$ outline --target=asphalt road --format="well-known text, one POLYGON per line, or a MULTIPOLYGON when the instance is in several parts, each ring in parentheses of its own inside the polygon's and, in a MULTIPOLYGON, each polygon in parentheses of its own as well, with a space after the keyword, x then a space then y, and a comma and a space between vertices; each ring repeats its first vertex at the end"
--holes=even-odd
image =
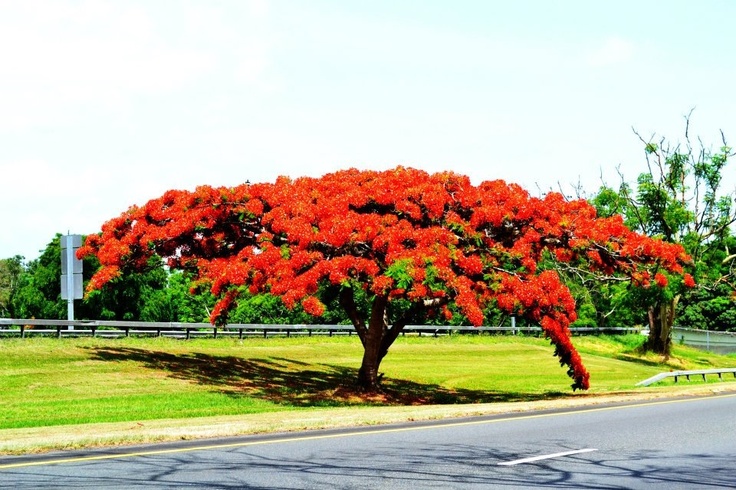
POLYGON ((110 450, 0 459, 0 488, 135 488, 354 489, 494 488, 659 489, 736 488, 736 393, 695 399, 684 399, 556 412, 544 412, 355 430, 326 431, 110 450))

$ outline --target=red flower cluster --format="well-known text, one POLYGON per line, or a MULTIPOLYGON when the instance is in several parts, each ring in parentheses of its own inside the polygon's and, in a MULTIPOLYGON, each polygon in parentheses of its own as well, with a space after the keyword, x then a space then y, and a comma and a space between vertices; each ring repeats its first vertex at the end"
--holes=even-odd
MULTIPOLYGON (((647 277, 653 269, 682 274, 681 263, 687 258, 682 248, 630 232, 619 218, 597 219, 594 208, 582 200, 569 202, 556 192, 536 199, 518 186, 495 180, 474 186, 467 177, 449 172, 434 174, 402 167, 382 172, 350 169, 316 178, 278 179, 275 183, 245 184, 230 188, 198 187, 194 192, 171 191, 104 224, 100 234, 89 236, 78 256, 96 255, 102 266, 90 283, 89 289, 97 289, 120 274, 144 267, 155 254, 167 259, 171 267, 191 269, 221 298, 211 320, 222 322, 236 301, 238 287, 247 284, 252 292, 268 292, 280 296, 288 307, 300 302, 310 314, 321 315, 325 307, 315 295, 321 281, 364 288, 370 294, 428 304, 448 317, 447 303, 453 302, 476 326, 484 322, 483 310, 491 304, 539 323, 555 346, 561 362, 569 367, 575 388, 588 388, 588 374, 570 341, 568 326, 575 318, 575 303, 555 272, 536 270, 545 250, 561 261, 577 261, 606 274, 624 274, 636 280, 647 277)), ((667 283, 663 275, 657 274, 654 281, 661 286, 667 283)), ((689 286, 693 279, 686 275, 683 281, 689 286)))

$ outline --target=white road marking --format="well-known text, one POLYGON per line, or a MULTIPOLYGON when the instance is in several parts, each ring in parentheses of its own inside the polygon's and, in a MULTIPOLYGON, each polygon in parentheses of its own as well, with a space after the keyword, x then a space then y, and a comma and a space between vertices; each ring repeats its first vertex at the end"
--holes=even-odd
POLYGON ((506 462, 498 463, 498 465, 509 466, 533 462, 542 460, 562 457, 571 455, 597 451, 597 449, 589 448, 584 449, 575 450, 544 455, 532 457, 511 461, 506 462))

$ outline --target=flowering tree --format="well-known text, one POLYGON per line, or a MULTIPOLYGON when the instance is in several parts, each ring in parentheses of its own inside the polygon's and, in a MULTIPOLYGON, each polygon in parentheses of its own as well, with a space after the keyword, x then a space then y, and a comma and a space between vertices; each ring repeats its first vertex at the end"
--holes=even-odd
POLYGON ((326 282, 340 289, 340 302, 365 348, 358 383, 367 390, 378 389, 378 366, 411 316, 450 315, 452 305, 475 325, 484 323, 484 310, 491 306, 540 324, 573 381, 572 389, 588 389, 590 377, 572 344, 568 326, 576 317, 574 299, 555 271, 537 268, 543 255, 569 263, 582 264, 605 275, 619 275, 657 288, 665 279, 658 269, 681 275, 685 253, 679 245, 668 244, 630 231, 618 217, 597 220, 594 208, 582 200, 568 202, 558 193, 535 199, 518 186, 494 180, 474 186, 467 177, 450 172, 433 174, 400 166, 387 172, 346 170, 316 178, 277 179, 275 183, 245 184, 229 188, 198 187, 194 192, 172 190, 105 223, 100 234, 88 237, 78 256, 96 255, 102 266, 88 284, 91 291, 126 273, 143 269, 156 254, 166 259, 170 267, 191 270, 200 280, 208 283, 219 301, 211 313, 212 323, 225 323, 244 284, 254 293, 267 292, 280 297, 289 308, 299 303, 310 314, 321 315, 326 308, 317 294, 319 285, 326 282), (368 318, 361 316, 353 295, 361 288, 372 301, 368 318), (403 302, 406 308, 389 309, 395 302, 403 302))

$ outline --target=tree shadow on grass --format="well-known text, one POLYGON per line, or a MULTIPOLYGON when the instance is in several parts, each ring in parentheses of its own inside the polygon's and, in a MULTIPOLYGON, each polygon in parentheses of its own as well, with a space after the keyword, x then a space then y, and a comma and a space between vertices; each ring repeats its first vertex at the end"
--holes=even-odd
POLYGON ((618 360, 641 365, 652 367, 666 367, 666 361, 662 359, 649 359, 642 357, 640 353, 625 353, 623 354, 619 354, 615 356, 615 359, 618 360))
POLYGON ((434 384, 425 384, 400 379, 384 378, 381 393, 363 393, 356 384, 357 369, 326 364, 311 364, 285 358, 271 358, 245 359, 233 356, 214 356, 202 353, 178 354, 134 348, 108 347, 90 348, 93 353, 90 359, 108 362, 132 361, 154 370, 163 372, 172 378, 193 382, 207 387, 212 391, 226 394, 230 396, 258 398, 289 406, 407 405, 483 403, 539 400, 571 396, 558 391, 536 394, 485 391, 462 389, 450 389, 434 384))

